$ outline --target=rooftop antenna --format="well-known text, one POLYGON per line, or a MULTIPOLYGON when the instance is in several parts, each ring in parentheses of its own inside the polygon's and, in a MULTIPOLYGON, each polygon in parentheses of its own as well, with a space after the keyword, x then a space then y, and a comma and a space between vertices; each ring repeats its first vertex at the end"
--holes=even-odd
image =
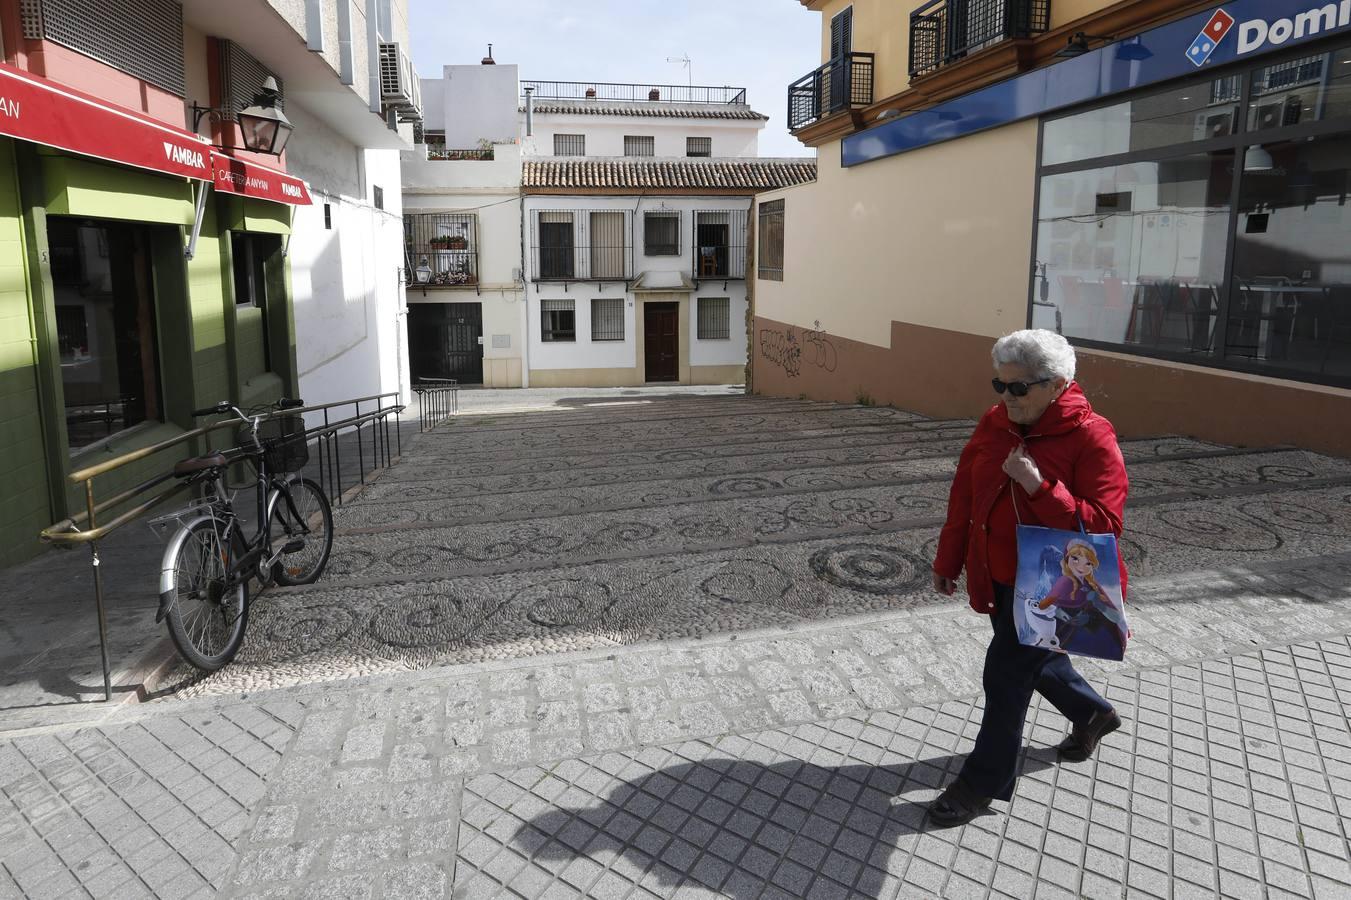
POLYGON ((687 72, 687 84, 692 87, 692 61, 686 50, 685 54, 679 57, 667 57, 666 60, 669 63, 681 63, 687 72))

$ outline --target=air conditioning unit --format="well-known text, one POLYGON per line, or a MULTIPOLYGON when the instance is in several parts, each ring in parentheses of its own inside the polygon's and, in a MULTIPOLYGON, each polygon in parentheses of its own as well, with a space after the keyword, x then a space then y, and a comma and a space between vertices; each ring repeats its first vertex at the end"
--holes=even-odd
POLYGON ((386 110, 396 110, 398 122, 420 121, 422 117, 420 90, 420 81, 410 59, 399 42, 382 42, 379 46, 379 65, 381 100, 386 110))

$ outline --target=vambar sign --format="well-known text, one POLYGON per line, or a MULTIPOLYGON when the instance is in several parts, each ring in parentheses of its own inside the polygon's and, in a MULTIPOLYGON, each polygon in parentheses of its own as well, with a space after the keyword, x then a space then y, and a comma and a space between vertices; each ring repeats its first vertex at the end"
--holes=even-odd
POLYGON ((1257 50, 1268 44, 1278 46, 1292 39, 1301 39, 1315 36, 1323 32, 1351 25, 1351 0, 1341 0, 1341 3, 1329 3, 1313 8, 1289 18, 1281 18, 1271 22, 1261 19, 1245 21, 1239 25, 1237 53, 1241 55, 1257 50))

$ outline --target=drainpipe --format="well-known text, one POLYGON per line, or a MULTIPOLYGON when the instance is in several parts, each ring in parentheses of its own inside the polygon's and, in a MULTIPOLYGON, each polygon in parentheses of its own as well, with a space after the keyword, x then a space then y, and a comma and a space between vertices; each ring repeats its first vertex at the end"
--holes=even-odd
POLYGON ((527 138, 533 136, 533 86, 528 86, 524 88, 525 96, 525 114, 526 134, 527 138))

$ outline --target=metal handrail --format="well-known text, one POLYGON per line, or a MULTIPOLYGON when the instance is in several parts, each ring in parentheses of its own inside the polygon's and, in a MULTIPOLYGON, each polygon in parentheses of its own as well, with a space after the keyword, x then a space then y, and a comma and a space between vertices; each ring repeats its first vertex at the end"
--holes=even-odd
MULTIPOLYGON (((111 680, 108 654, 107 625, 98 547, 98 541, 173 496, 184 491, 193 484, 192 479, 176 479, 172 471, 156 475, 101 502, 95 501, 94 482, 96 478, 135 462, 226 428, 238 428, 242 423, 235 418, 206 425, 71 473, 67 478, 71 484, 84 484, 85 511, 44 528, 39 535, 42 541, 59 546, 86 544, 90 546, 102 661, 105 702, 111 700, 111 680), (98 523, 98 516, 147 493, 173 479, 175 483, 119 514, 103 525, 98 523)), ((278 410, 259 417, 260 424, 282 416, 302 416, 306 413, 323 413, 325 422, 305 431, 306 443, 313 438, 321 447, 326 440, 332 448, 334 436, 344 428, 357 428, 357 453, 361 454, 361 426, 378 419, 384 423, 384 458, 389 463, 388 416, 398 417, 405 407, 397 402, 398 394, 392 392, 292 409, 278 410), (356 415, 334 422, 328 422, 328 409, 354 404, 356 415), (360 404, 378 401, 378 409, 362 414, 360 404), (388 408, 382 404, 391 398, 395 401, 388 408)), ((380 454, 378 427, 372 433, 373 465, 377 465, 380 454)), ((242 452, 226 451, 236 461, 246 455, 242 452)), ((318 463, 323 478, 323 452, 318 463)), ((337 472, 337 484, 341 494, 341 475, 337 472)), ((360 476, 365 481, 364 456, 360 476)), ((401 453, 401 434, 397 435, 401 453)))
POLYGON ((653 90, 657 92, 656 101, 674 103, 697 103, 739 105, 747 104, 745 87, 697 85, 645 84, 598 82, 526 80, 521 82, 521 97, 525 98, 527 89, 532 89, 535 102, 543 100, 589 100, 631 102, 650 101, 653 90))

